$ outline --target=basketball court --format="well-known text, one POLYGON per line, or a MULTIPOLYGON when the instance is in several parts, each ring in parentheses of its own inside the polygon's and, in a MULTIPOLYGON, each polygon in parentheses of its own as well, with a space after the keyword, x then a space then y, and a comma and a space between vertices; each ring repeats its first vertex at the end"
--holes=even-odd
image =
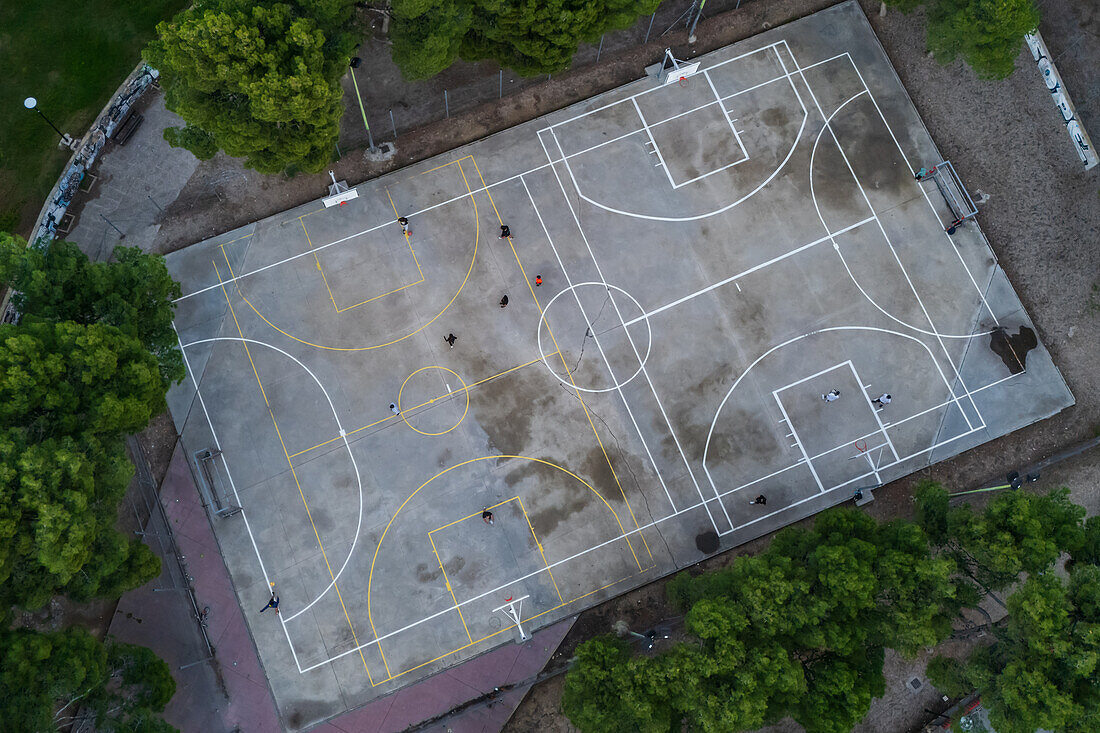
POLYGON ((957 176, 916 175, 944 162, 856 3, 845 3, 358 187, 334 206, 319 200, 174 253, 168 267, 184 288, 175 319, 190 375, 168 399, 284 720, 291 729, 305 728, 631 589, 861 493, 1051 415, 1074 401, 972 216, 954 222, 971 204, 957 176), (282 613, 258 614, 274 582, 282 613))

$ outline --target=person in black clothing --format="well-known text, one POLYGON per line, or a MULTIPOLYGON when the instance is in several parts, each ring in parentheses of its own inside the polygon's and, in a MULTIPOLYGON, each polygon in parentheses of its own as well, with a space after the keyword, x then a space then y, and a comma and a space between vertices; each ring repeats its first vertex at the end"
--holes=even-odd
POLYGON ((269 608, 274 609, 275 613, 279 615, 279 597, 273 593, 269 601, 264 607, 259 610, 261 614, 269 608))

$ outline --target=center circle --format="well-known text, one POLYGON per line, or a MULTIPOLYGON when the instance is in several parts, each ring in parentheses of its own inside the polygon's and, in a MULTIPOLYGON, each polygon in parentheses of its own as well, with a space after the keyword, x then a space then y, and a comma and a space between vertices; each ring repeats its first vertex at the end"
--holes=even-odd
POLYGON ((537 342, 543 363, 555 378, 563 384, 587 393, 602 393, 617 390, 628 384, 645 368, 652 348, 652 329, 642 306, 628 291, 605 282, 585 282, 573 284, 554 295, 546 304, 537 328, 537 342), (630 326, 640 321, 646 322, 645 352, 629 333, 630 326), (587 353, 599 364, 593 377, 579 374, 585 351, 589 347, 593 350, 587 353), (609 371, 612 384, 606 387, 583 386, 577 381, 592 381, 603 376, 609 371), (546 315, 553 312, 559 323, 560 332, 552 331, 546 315), (616 291, 628 300, 625 309, 613 299, 611 291, 616 291), (574 352, 565 352, 566 347, 574 347, 581 335, 581 347, 574 352), (559 358, 563 362, 555 369, 550 358, 559 358), (574 297, 558 301, 567 292, 574 297), (544 329, 550 342, 544 343, 544 329), (624 380, 620 374, 630 372, 624 380), (585 298, 589 300, 588 307, 584 306, 585 298))
MULTIPOLYGON (((462 423, 470 407, 470 399, 468 387, 459 375, 449 368, 440 366, 428 366, 417 370, 408 376, 401 386, 396 403, 401 417, 408 427, 418 433, 427 436, 438 436, 446 434, 462 423), (465 406, 462 414, 454 424, 447 428, 439 431, 423 430, 411 424, 405 410, 416 410, 420 408, 428 408, 437 402, 448 401, 458 391, 464 392, 465 400, 465 406), (427 394, 434 394, 439 395, 423 399, 411 399, 412 404, 406 408, 403 404, 403 397, 406 387, 413 378, 429 370, 438 370, 448 373, 454 377, 461 386, 461 390, 451 390, 447 375, 442 375, 442 381, 448 392, 440 394, 441 390, 425 390, 427 394)), ((427 416, 434 411, 425 409, 416 413, 416 417, 427 416)), ((414 390, 410 386, 410 393, 414 390)))

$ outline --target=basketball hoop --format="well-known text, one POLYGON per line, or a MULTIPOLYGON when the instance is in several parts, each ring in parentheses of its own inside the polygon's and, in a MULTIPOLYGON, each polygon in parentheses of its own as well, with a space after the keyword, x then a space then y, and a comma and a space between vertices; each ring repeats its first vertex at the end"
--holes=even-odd
POLYGON ((688 85, 688 81, 686 76, 682 76, 678 79, 678 83, 681 88, 686 88, 688 85))
POLYGON ((521 623, 522 617, 522 602, 529 597, 527 594, 516 599, 510 596, 505 599, 505 604, 497 608, 493 609, 493 614, 501 613, 512 623, 519 633, 519 637, 516 641, 520 643, 527 641, 530 637, 523 628, 521 623))
POLYGON ((866 440, 857 440, 854 442, 854 446, 859 453, 864 453, 867 449, 867 444, 866 440))

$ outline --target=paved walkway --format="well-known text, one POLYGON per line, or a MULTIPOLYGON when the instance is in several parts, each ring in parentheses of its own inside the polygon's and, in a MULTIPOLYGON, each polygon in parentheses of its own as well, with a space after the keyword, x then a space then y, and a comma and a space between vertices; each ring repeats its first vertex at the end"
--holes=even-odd
MULTIPOLYGON (((163 572, 156 581, 123 595, 108 632, 118 640, 150 647, 171 666, 178 690, 163 714, 166 720, 181 730, 226 733, 237 730, 267 732, 284 729, 224 564, 182 448, 177 444, 158 497, 186 568, 186 580, 171 553, 170 539, 161 514, 154 509, 144 538, 162 560, 163 572), (206 630, 215 653, 211 660, 184 587, 189 580, 200 608, 209 608, 206 630)), ((531 678, 541 670, 571 626, 572 618, 537 632, 525 645, 506 645, 315 727, 319 733, 385 733, 399 731, 440 715, 464 703, 531 678)), ((487 705, 472 705, 466 711, 424 729, 433 733, 487 733, 501 730, 530 685, 503 692, 487 705)))
POLYGON ((77 192, 70 210, 76 215, 74 228, 62 238, 75 242, 93 260, 105 259, 119 242, 149 250, 160 227, 160 219, 198 167, 199 162, 188 150, 170 147, 161 135, 165 128, 184 124, 182 119, 165 108, 162 90, 153 87, 139 103, 137 111, 145 116, 143 123, 123 147, 110 141, 93 167, 92 174, 98 177, 87 192, 77 192))

